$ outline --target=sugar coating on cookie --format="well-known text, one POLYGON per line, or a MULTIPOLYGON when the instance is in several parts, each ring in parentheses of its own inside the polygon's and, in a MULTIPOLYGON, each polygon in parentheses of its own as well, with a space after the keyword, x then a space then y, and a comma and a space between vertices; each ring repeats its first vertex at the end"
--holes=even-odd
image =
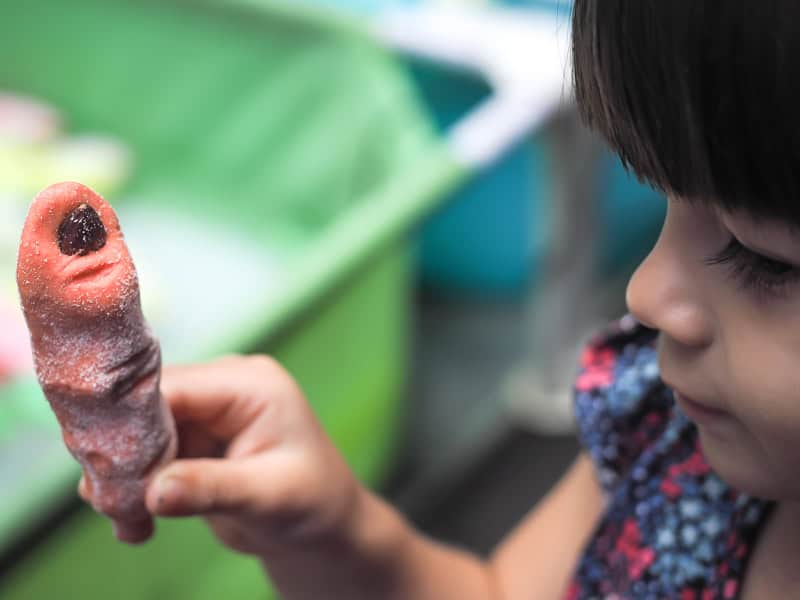
POLYGON ((155 468, 174 458, 176 442, 173 419, 160 394, 160 347, 143 318, 135 269, 114 211, 102 198, 84 185, 68 182, 50 186, 37 195, 30 208, 23 231, 17 266, 17 279, 23 311, 31 336, 34 362, 39 383, 59 421, 67 448, 82 465, 94 508, 112 518, 119 538, 138 542, 148 537, 153 523, 143 504, 146 485, 155 468))

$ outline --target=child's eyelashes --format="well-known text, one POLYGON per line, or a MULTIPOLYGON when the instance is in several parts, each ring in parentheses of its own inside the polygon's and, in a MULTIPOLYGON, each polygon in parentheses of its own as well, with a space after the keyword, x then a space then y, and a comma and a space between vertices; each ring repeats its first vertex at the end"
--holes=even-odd
POLYGON ((726 247, 719 253, 704 260, 705 264, 712 266, 717 265, 724 265, 728 267, 728 273, 731 278, 737 281, 742 288, 759 292, 777 294, 782 291, 785 286, 800 280, 800 268, 793 265, 763 256, 742 245, 734 236, 726 247))

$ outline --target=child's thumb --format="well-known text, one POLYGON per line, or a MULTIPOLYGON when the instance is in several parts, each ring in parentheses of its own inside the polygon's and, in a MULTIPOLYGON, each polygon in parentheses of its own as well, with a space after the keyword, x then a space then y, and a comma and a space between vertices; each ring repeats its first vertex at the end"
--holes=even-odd
POLYGON ((178 460, 158 473, 148 487, 145 504, 153 515, 172 517, 202 515, 245 509, 255 499, 251 497, 254 491, 249 484, 251 478, 241 471, 243 467, 229 460, 204 459, 178 460))

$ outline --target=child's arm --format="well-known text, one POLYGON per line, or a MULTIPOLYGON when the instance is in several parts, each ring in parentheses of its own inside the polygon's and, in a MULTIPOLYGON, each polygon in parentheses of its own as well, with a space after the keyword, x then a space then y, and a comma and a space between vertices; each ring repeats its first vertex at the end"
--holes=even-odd
POLYGON ((581 552, 598 521, 605 503, 602 492, 596 480, 590 457, 582 453, 554 488, 498 547, 490 560, 502 591, 502 598, 512 600, 530 598, 542 599, 561 598, 573 572, 581 552))
POLYGON ((602 501, 588 458, 581 456, 549 495, 496 551, 490 561, 484 562, 476 557, 428 539, 411 529, 393 509, 362 488, 361 508, 357 511, 353 531, 345 542, 322 546, 312 557, 307 550, 300 548, 296 555, 288 554, 264 561, 267 569, 287 600, 329 598, 345 599, 484 600, 542 600, 562 598, 579 555, 600 513, 602 501))
POLYGON ((581 549, 601 511, 601 496, 587 460, 581 457, 551 494, 488 561, 429 540, 414 531, 394 509, 359 485, 317 422, 292 378, 272 360, 261 358, 230 358, 205 365, 169 369, 164 372, 163 392, 175 415, 180 438, 180 459, 161 471, 148 490, 147 503, 152 513, 163 516, 203 515, 220 539, 230 547, 259 557, 284 600, 373 600, 377 598, 388 600, 510 600, 558 598, 564 589, 581 549))

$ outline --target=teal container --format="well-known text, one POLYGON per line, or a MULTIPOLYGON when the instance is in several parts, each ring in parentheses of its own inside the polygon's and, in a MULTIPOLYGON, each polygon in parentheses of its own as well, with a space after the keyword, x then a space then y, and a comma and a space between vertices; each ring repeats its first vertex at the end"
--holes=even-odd
MULTIPOLYGON (((553 157, 547 136, 541 129, 527 133, 515 146, 506 149, 494 163, 473 171, 470 178, 425 225, 421 233, 420 269, 422 282, 427 288, 443 294, 462 294, 480 297, 518 297, 537 281, 552 241, 550 233, 551 215, 559 210, 553 204, 553 157)), ((598 205, 597 268, 606 273, 629 269, 649 250, 663 219, 663 203, 657 193, 628 174, 618 159, 605 152, 600 158, 599 174, 594 202, 598 205)), ((406 58, 409 70, 424 104, 441 132, 447 132, 450 127, 492 96, 494 91, 479 74, 441 63, 427 62, 406 58)), ((493 4, 541 12, 553 18, 553 29, 570 27, 572 0, 507 0, 493 4)))
POLYGON ((600 173, 598 199, 600 203, 599 213, 601 234, 599 238, 598 269, 605 274, 629 271, 641 262, 653 246, 666 214, 665 196, 650 186, 641 182, 624 168, 619 158, 609 152, 605 152, 601 158, 602 166, 600 173))
POLYGON ((421 238, 421 280, 428 289, 443 294, 464 294, 483 297, 518 296, 537 278, 546 251, 549 178, 547 173, 548 157, 546 150, 534 137, 514 146, 494 165, 484 171, 476 173, 448 204, 432 216, 424 226, 421 238))
MULTIPOLYGON (((424 286, 438 293, 489 296, 520 294, 535 279, 545 249, 549 191, 550 187, 548 155, 544 139, 532 134, 508 150, 494 163, 473 173, 470 178, 423 226, 420 244, 420 277, 424 286)), ((492 95, 492 90, 482 77, 468 71, 430 62, 406 59, 409 71, 425 106, 442 134, 492 95)))

